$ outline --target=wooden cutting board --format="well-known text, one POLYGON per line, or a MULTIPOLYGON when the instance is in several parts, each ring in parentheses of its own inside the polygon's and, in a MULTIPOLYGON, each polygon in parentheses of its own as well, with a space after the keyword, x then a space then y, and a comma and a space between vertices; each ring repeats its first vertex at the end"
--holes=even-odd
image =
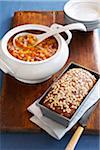
MULTIPOLYGON (((56 74, 50 79, 40 84, 32 85, 25 84, 18 81, 12 77, 8 75, 4 75, 3 86, 0 102, 0 131, 35 131, 33 132, 40 131, 40 130, 41 129, 34 124, 29 121, 29 119, 32 115, 27 111, 27 107, 31 104, 40 96, 41 96, 53 81, 59 74, 64 68, 66 66, 72 61, 76 61, 75 62, 85 66, 96 71, 100 72, 99 68, 100 64, 99 57, 100 59, 99 48, 99 40, 97 32, 86 32, 88 33, 81 32, 77 31, 79 32, 73 32, 73 38, 70 44, 70 55, 68 61, 61 71, 60 71, 56 74)), ((51 12, 30 12, 32 11, 24 12, 20 11, 15 13, 12 22, 12 26, 14 27, 19 25, 32 23, 33 24, 41 24, 50 26, 51 24, 56 22, 57 23, 64 24, 64 13, 60 11, 58 13, 57 11, 51 12)), ((99 118, 100 112, 99 105, 98 105, 88 122, 88 124, 86 130, 87 131, 95 133, 98 133, 100 129, 99 126, 99 118)))

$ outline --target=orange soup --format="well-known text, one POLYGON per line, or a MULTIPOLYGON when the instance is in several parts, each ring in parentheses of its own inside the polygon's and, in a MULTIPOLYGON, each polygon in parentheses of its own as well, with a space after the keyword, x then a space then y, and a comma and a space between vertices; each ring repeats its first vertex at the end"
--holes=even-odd
POLYGON ((29 34, 18 36, 15 40, 15 45, 13 41, 13 40, 16 35, 15 35, 9 39, 7 46, 7 48, 10 54, 16 58, 23 61, 32 62, 41 61, 46 59, 49 58, 55 54, 58 48, 58 44, 56 39, 54 37, 50 37, 46 39, 37 45, 35 47, 34 45, 38 40, 35 36, 29 33, 29 34))

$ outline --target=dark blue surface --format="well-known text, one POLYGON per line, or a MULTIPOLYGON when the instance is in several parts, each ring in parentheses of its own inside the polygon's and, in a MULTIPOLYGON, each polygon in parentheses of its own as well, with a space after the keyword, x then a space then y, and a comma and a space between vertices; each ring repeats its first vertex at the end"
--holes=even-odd
MULTIPOLYGON (((70 134, 66 134, 60 141, 58 141, 49 136, 47 133, 43 132, 41 133, 1 133, 0 136, 0 150, 64 150, 65 146, 68 142, 71 137, 71 135, 70 134)), ((0 38, 9 30, 11 23, 11 19, 13 15, 13 12, 19 10, 63 10, 64 3, 68 0, 19 0, 21 1, 15 0, 7 0, 9 1, 2 0, 2 1, 0 0, 0 38)), ((76 150, 99 150, 99 136, 97 135, 82 135, 82 136, 76 148, 76 150)), ((2 86, 2 78, 3 74, 0 70, 0 90, 2 86)))
MULTIPOLYGON (((11 133, 1 134, 1 150, 64 150, 65 147, 72 135, 68 134, 65 136, 59 141, 56 140, 47 134, 48 133, 42 132, 41 134, 39 133, 21 133, 11 133)), ((90 135, 85 135, 80 138, 79 142, 76 147, 76 150, 99 150, 99 141, 98 136, 90 135)))

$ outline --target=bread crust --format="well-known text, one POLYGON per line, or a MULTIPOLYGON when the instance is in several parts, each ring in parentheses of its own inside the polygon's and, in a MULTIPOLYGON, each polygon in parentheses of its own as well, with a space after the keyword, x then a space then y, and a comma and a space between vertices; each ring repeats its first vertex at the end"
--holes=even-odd
POLYGON ((44 102, 43 100, 43 105, 52 110, 63 116, 68 117, 66 118, 71 118, 72 116, 80 105, 81 103, 94 85, 96 81, 96 79, 94 75, 93 75, 88 71, 84 69, 80 68, 74 68, 69 70, 59 79, 59 80, 52 85, 51 89, 45 98, 44 102))

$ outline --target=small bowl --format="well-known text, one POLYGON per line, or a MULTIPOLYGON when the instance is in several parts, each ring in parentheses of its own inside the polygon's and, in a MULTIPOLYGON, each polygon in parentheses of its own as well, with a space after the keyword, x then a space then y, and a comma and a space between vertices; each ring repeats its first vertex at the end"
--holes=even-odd
POLYGON ((100 28, 100 7, 99 2, 94 1, 96 2, 94 2, 90 1, 92 2, 80 1, 81 2, 77 1, 70 1, 64 5, 65 22, 66 24, 67 22, 67 24, 79 22, 84 24, 87 28, 87 31, 91 31, 97 28, 100 28))
POLYGON ((77 20, 75 21, 79 21, 90 22, 88 23, 93 22, 98 22, 96 21, 100 20, 100 7, 99 3, 95 2, 79 2, 75 1, 77 2, 72 2, 66 3, 64 7, 64 11, 66 14, 67 15, 71 18, 77 20))
MULTIPOLYGON (((30 62, 20 61, 22 60, 17 59, 14 57, 8 52, 7 45, 8 42, 11 37, 16 34, 23 31, 23 32, 27 30, 37 30, 45 32, 49 31, 51 29, 48 27, 43 25, 31 24, 27 24, 29 25, 24 25, 16 27, 11 30, 7 32, 1 41, 0 48, 1 49, 0 54, 1 59, 0 62, 0 67, 2 71, 11 75, 20 81, 24 82, 25 83, 31 83, 29 84, 35 83, 39 83, 44 81, 51 77, 51 76, 62 68, 66 62, 68 58, 69 54, 69 52, 68 43, 58 34, 54 36, 58 43, 58 48, 56 53, 51 57, 47 59, 42 61, 30 62)), ((71 34, 70 31, 67 31, 67 33, 70 33, 68 36, 68 40, 70 38, 69 35, 72 35, 71 34)), ((54 28, 54 25, 53 26, 54 28)))

